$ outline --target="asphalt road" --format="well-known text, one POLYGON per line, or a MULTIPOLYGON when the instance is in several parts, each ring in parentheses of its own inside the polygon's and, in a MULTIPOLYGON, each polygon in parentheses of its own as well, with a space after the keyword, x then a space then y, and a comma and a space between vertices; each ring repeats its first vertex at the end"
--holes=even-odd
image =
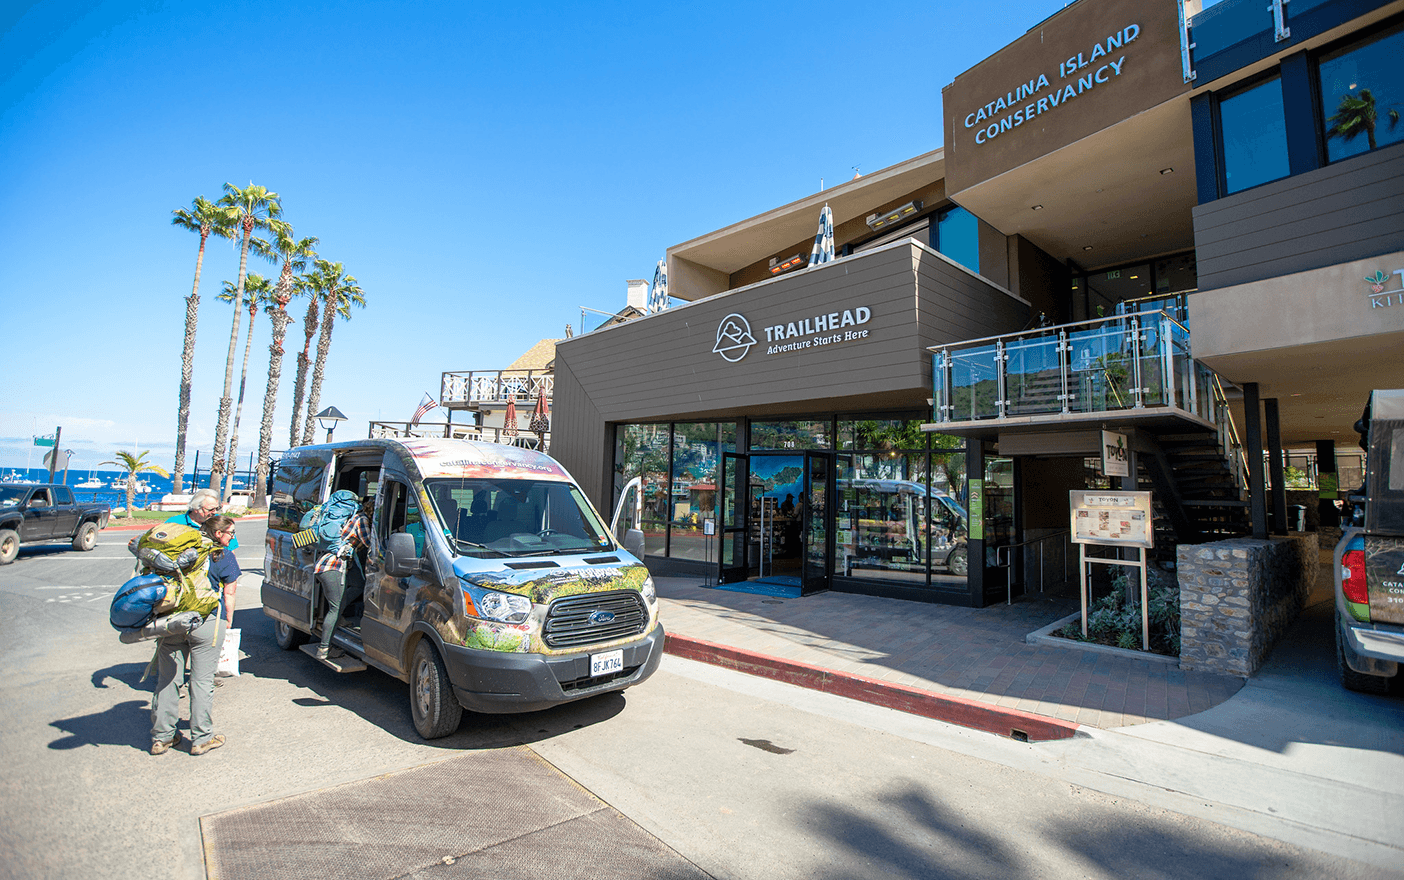
MULTIPOLYGON (((543 832, 530 837, 529 853, 560 855, 550 872, 528 859, 495 876, 547 877, 676 876, 666 866, 682 861, 715 878, 1162 877, 1404 877, 1388 856, 1356 861, 1221 824, 1127 782, 1130 797, 1090 778, 1059 752, 729 673, 670 657, 654 679, 625 693, 524 716, 468 716, 457 734, 426 744, 410 723, 406 686, 374 670, 341 677, 297 652, 280 652, 258 604, 263 528, 243 521, 238 557, 245 569, 235 620, 243 633, 241 674, 216 691, 215 728, 230 737, 226 747, 197 758, 181 750, 149 756, 149 683, 140 682, 151 645, 121 645, 106 620, 109 595, 129 574, 128 533, 106 531, 92 554, 30 547, 0 573, 0 792, 0 877, 204 878, 210 829, 223 817, 301 798, 307 802, 375 789, 363 812, 402 802, 418 812, 416 822, 444 825, 485 812, 482 782, 492 779, 491 811, 532 805, 551 776, 562 774, 661 843, 656 868, 619 875, 583 855, 578 836, 543 832), (416 774, 451 769, 463 781, 424 803, 416 774)), ((318 844, 349 859, 325 876, 380 876, 357 851, 374 852, 378 843, 347 827, 318 844)), ((447 876, 457 852, 446 830, 443 855, 428 852, 413 876, 447 876)), ((1134 759, 1110 775, 1137 779, 1134 759)), ((1209 759, 1183 773, 1215 772, 1209 759)), ((260 876, 281 876, 274 862, 260 876)))

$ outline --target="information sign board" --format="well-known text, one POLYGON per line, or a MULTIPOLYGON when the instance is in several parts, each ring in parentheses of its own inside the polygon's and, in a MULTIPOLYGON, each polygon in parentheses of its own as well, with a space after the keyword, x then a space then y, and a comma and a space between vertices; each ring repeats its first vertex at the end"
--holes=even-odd
POLYGON ((1072 542, 1080 544, 1133 547, 1148 549, 1153 547, 1151 507, 1151 492, 1142 491, 1074 490, 1070 494, 1072 542))

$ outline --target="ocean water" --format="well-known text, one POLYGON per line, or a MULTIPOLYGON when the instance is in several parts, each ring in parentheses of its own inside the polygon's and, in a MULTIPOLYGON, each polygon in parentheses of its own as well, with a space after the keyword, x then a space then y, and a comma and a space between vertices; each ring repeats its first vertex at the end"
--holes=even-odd
MULTIPOLYGON (((73 489, 76 501, 92 503, 107 503, 114 508, 126 506, 126 472, 115 470, 81 470, 69 469, 66 479, 63 471, 56 472, 52 482, 66 485, 73 489)), ((153 473, 138 474, 138 483, 135 501, 137 507, 144 507, 172 492, 174 479, 153 473)), ((46 483, 50 480, 47 468, 0 468, 0 482, 25 482, 46 483)), ((195 474, 186 474, 183 490, 187 493, 205 486, 209 477, 208 470, 199 474, 197 483, 195 474)), ((234 476, 234 491, 238 493, 247 492, 254 482, 251 475, 241 472, 234 476)))

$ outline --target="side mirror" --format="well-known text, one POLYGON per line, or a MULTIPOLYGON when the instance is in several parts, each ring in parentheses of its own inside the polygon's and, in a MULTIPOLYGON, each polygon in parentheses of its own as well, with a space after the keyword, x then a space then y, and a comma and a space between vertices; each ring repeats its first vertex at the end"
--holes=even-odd
POLYGON ((403 532, 390 535, 385 549, 385 572, 393 577, 407 577, 419 572, 421 562, 416 553, 415 541, 412 535, 403 532))
POLYGON ((625 534, 623 541, 624 549, 632 554, 641 561, 644 559, 645 546, 644 535, 641 529, 628 529, 625 534))

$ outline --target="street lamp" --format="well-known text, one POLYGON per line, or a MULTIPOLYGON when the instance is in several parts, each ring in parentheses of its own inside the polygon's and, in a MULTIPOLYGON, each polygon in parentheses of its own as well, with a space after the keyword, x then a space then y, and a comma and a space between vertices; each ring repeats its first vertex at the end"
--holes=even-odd
POLYGON ((318 413, 315 417, 326 432, 326 438, 325 442, 330 443, 337 423, 348 420, 346 416, 333 406, 329 406, 324 410, 318 413))

